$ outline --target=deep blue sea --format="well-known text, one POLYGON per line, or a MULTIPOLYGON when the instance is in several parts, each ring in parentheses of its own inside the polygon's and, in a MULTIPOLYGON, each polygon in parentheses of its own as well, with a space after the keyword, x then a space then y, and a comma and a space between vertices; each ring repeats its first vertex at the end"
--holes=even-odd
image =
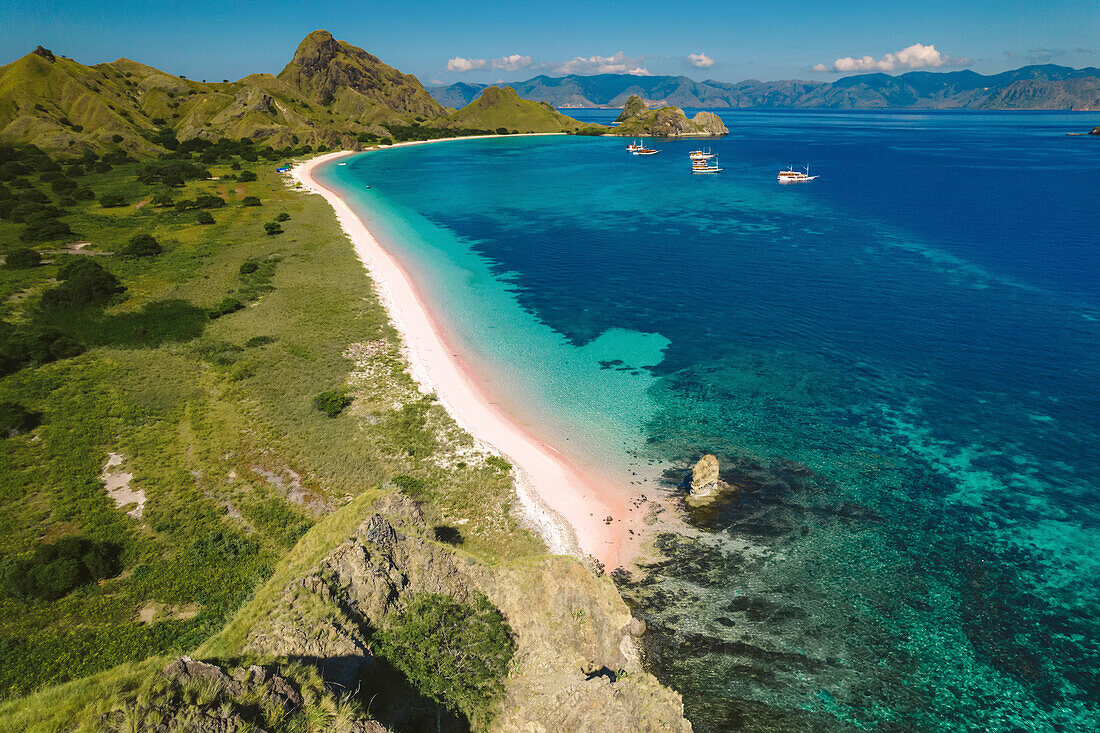
MULTIPOLYGON (((321 168, 321 177, 342 190, 385 245, 397 253, 469 357, 480 363, 501 401, 565 452, 624 478, 624 491, 673 496, 692 461, 714 452, 736 493, 706 510, 679 509, 680 522, 656 523, 655 552, 619 578, 624 596, 647 622, 646 664, 681 694, 696 731, 1092 731, 1100 729, 1100 139, 1065 135, 1093 128, 1100 119, 1076 113, 722 112, 731 134, 716 140, 652 141, 659 155, 631 157, 621 138, 523 137, 451 142, 380 151, 321 168), (724 170, 716 176, 691 176, 686 152, 701 145, 714 149, 724 170), (810 165, 813 183, 779 187, 775 173, 789 164, 810 165)), ((589 120, 609 121, 614 111, 572 112, 589 120)))

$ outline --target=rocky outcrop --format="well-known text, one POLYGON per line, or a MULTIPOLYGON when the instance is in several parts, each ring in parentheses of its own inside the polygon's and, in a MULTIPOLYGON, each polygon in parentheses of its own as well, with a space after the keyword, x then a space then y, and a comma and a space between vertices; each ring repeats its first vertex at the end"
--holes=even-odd
POLYGON ((718 459, 713 454, 706 454, 693 466, 686 499, 689 503, 697 505, 711 502, 724 492, 728 491, 731 487, 721 480, 719 473, 720 468, 718 459))
POLYGON ((1100 136, 1100 126, 1098 126, 1094 128, 1088 133, 1089 135, 1100 136))
POLYGON ((728 130, 716 114, 709 112, 699 112, 694 118, 689 120, 683 110, 675 107, 665 107, 637 115, 626 120, 613 130, 614 135, 629 136, 676 137, 689 136, 718 136, 728 134, 728 130))
POLYGON ((622 111, 615 121, 620 123, 646 113, 650 110, 639 95, 632 94, 628 99, 624 106, 622 111))
POLYGON ((691 731, 677 694, 663 687, 642 668, 634 641, 645 632, 645 624, 633 619, 610 580, 596 576, 573 558, 551 557, 517 567, 485 567, 455 554, 428 538, 428 527, 408 499, 392 503, 363 522, 350 537, 325 556, 313 573, 288 583, 279 601, 249 635, 247 651, 257 654, 317 659, 327 675, 344 675, 338 683, 348 685, 356 674, 369 678, 374 664, 368 639, 371 628, 385 627, 415 596, 424 593, 445 594, 468 603, 476 592, 484 593, 500 611, 515 634, 516 649, 501 709, 492 729, 500 731, 691 731), (341 660, 341 665, 326 664, 326 660, 341 660))

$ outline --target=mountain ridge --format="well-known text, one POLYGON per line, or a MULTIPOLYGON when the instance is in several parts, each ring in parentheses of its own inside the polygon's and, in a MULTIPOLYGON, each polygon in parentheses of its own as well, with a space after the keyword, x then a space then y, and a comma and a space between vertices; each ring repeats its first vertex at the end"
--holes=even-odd
MULTIPOLYGON (((912 71, 896 76, 879 73, 853 75, 830 82, 798 80, 724 82, 712 79, 697 81, 685 76, 639 76, 626 74, 572 75, 561 77, 538 76, 511 84, 522 98, 553 104, 559 108, 621 107, 632 94, 638 95, 651 107, 667 105, 707 109, 738 108, 808 108, 1033 109, 1100 110, 1100 69, 1091 66, 1080 69, 1047 64, 1025 66, 990 76, 967 70, 944 72, 912 71)), ((467 103, 486 86, 462 82, 453 85, 427 87, 428 92, 445 106, 460 106, 467 103)))
POLYGON ((362 49, 333 37, 327 30, 316 30, 305 37, 280 73, 253 73, 235 81, 211 82, 190 80, 126 58, 89 66, 41 47, 0 68, 0 144, 34 144, 45 150, 123 152, 140 158, 162 154, 189 139, 247 139, 281 149, 299 145, 357 150, 362 144, 436 131, 455 136, 504 129, 510 132, 576 132, 586 127, 545 105, 498 93, 468 111, 447 108, 434 99, 414 75, 403 73, 362 49))

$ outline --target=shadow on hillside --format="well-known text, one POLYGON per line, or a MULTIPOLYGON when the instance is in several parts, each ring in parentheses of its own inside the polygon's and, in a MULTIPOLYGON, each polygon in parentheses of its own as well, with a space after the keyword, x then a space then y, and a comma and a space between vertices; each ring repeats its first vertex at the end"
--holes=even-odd
POLYGON ((471 730, 469 722, 464 716, 454 713, 425 696, 415 689, 404 674, 383 658, 367 656, 348 655, 336 657, 291 656, 287 659, 316 667, 329 686, 338 694, 359 692, 355 695, 372 717, 389 729, 401 733, 467 733, 471 730))
POLYGON ((49 324, 67 332, 80 341, 91 346, 119 346, 125 348, 145 348, 156 347, 166 343, 188 341, 200 336, 209 321, 206 311, 184 300, 173 299, 151 302, 136 311, 109 315, 96 308, 75 309, 45 314, 45 319, 49 324))

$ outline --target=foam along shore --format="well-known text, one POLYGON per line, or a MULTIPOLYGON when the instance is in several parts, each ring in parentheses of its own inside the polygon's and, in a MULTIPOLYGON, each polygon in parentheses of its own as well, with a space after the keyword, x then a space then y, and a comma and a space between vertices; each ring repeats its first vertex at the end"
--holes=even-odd
POLYGON ((333 190, 319 183, 312 174, 316 166, 354 153, 336 152, 315 157, 296 166, 290 174, 307 190, 325 196, 373 280, 391 320, 402 336, 411 374, 424 391, 434 391, 438 400, 464 430, 485 446, 507 458, 515 468, 518 496, 526 516, 537 526, 552 553, 590 555, 612 570, 628 559, 622 544, 630 519, 626 493, 610 481, 573 464, 552 447, 523 428, 495 402, 449 342, 403 265, 379 243, 352 208, 333 190))

